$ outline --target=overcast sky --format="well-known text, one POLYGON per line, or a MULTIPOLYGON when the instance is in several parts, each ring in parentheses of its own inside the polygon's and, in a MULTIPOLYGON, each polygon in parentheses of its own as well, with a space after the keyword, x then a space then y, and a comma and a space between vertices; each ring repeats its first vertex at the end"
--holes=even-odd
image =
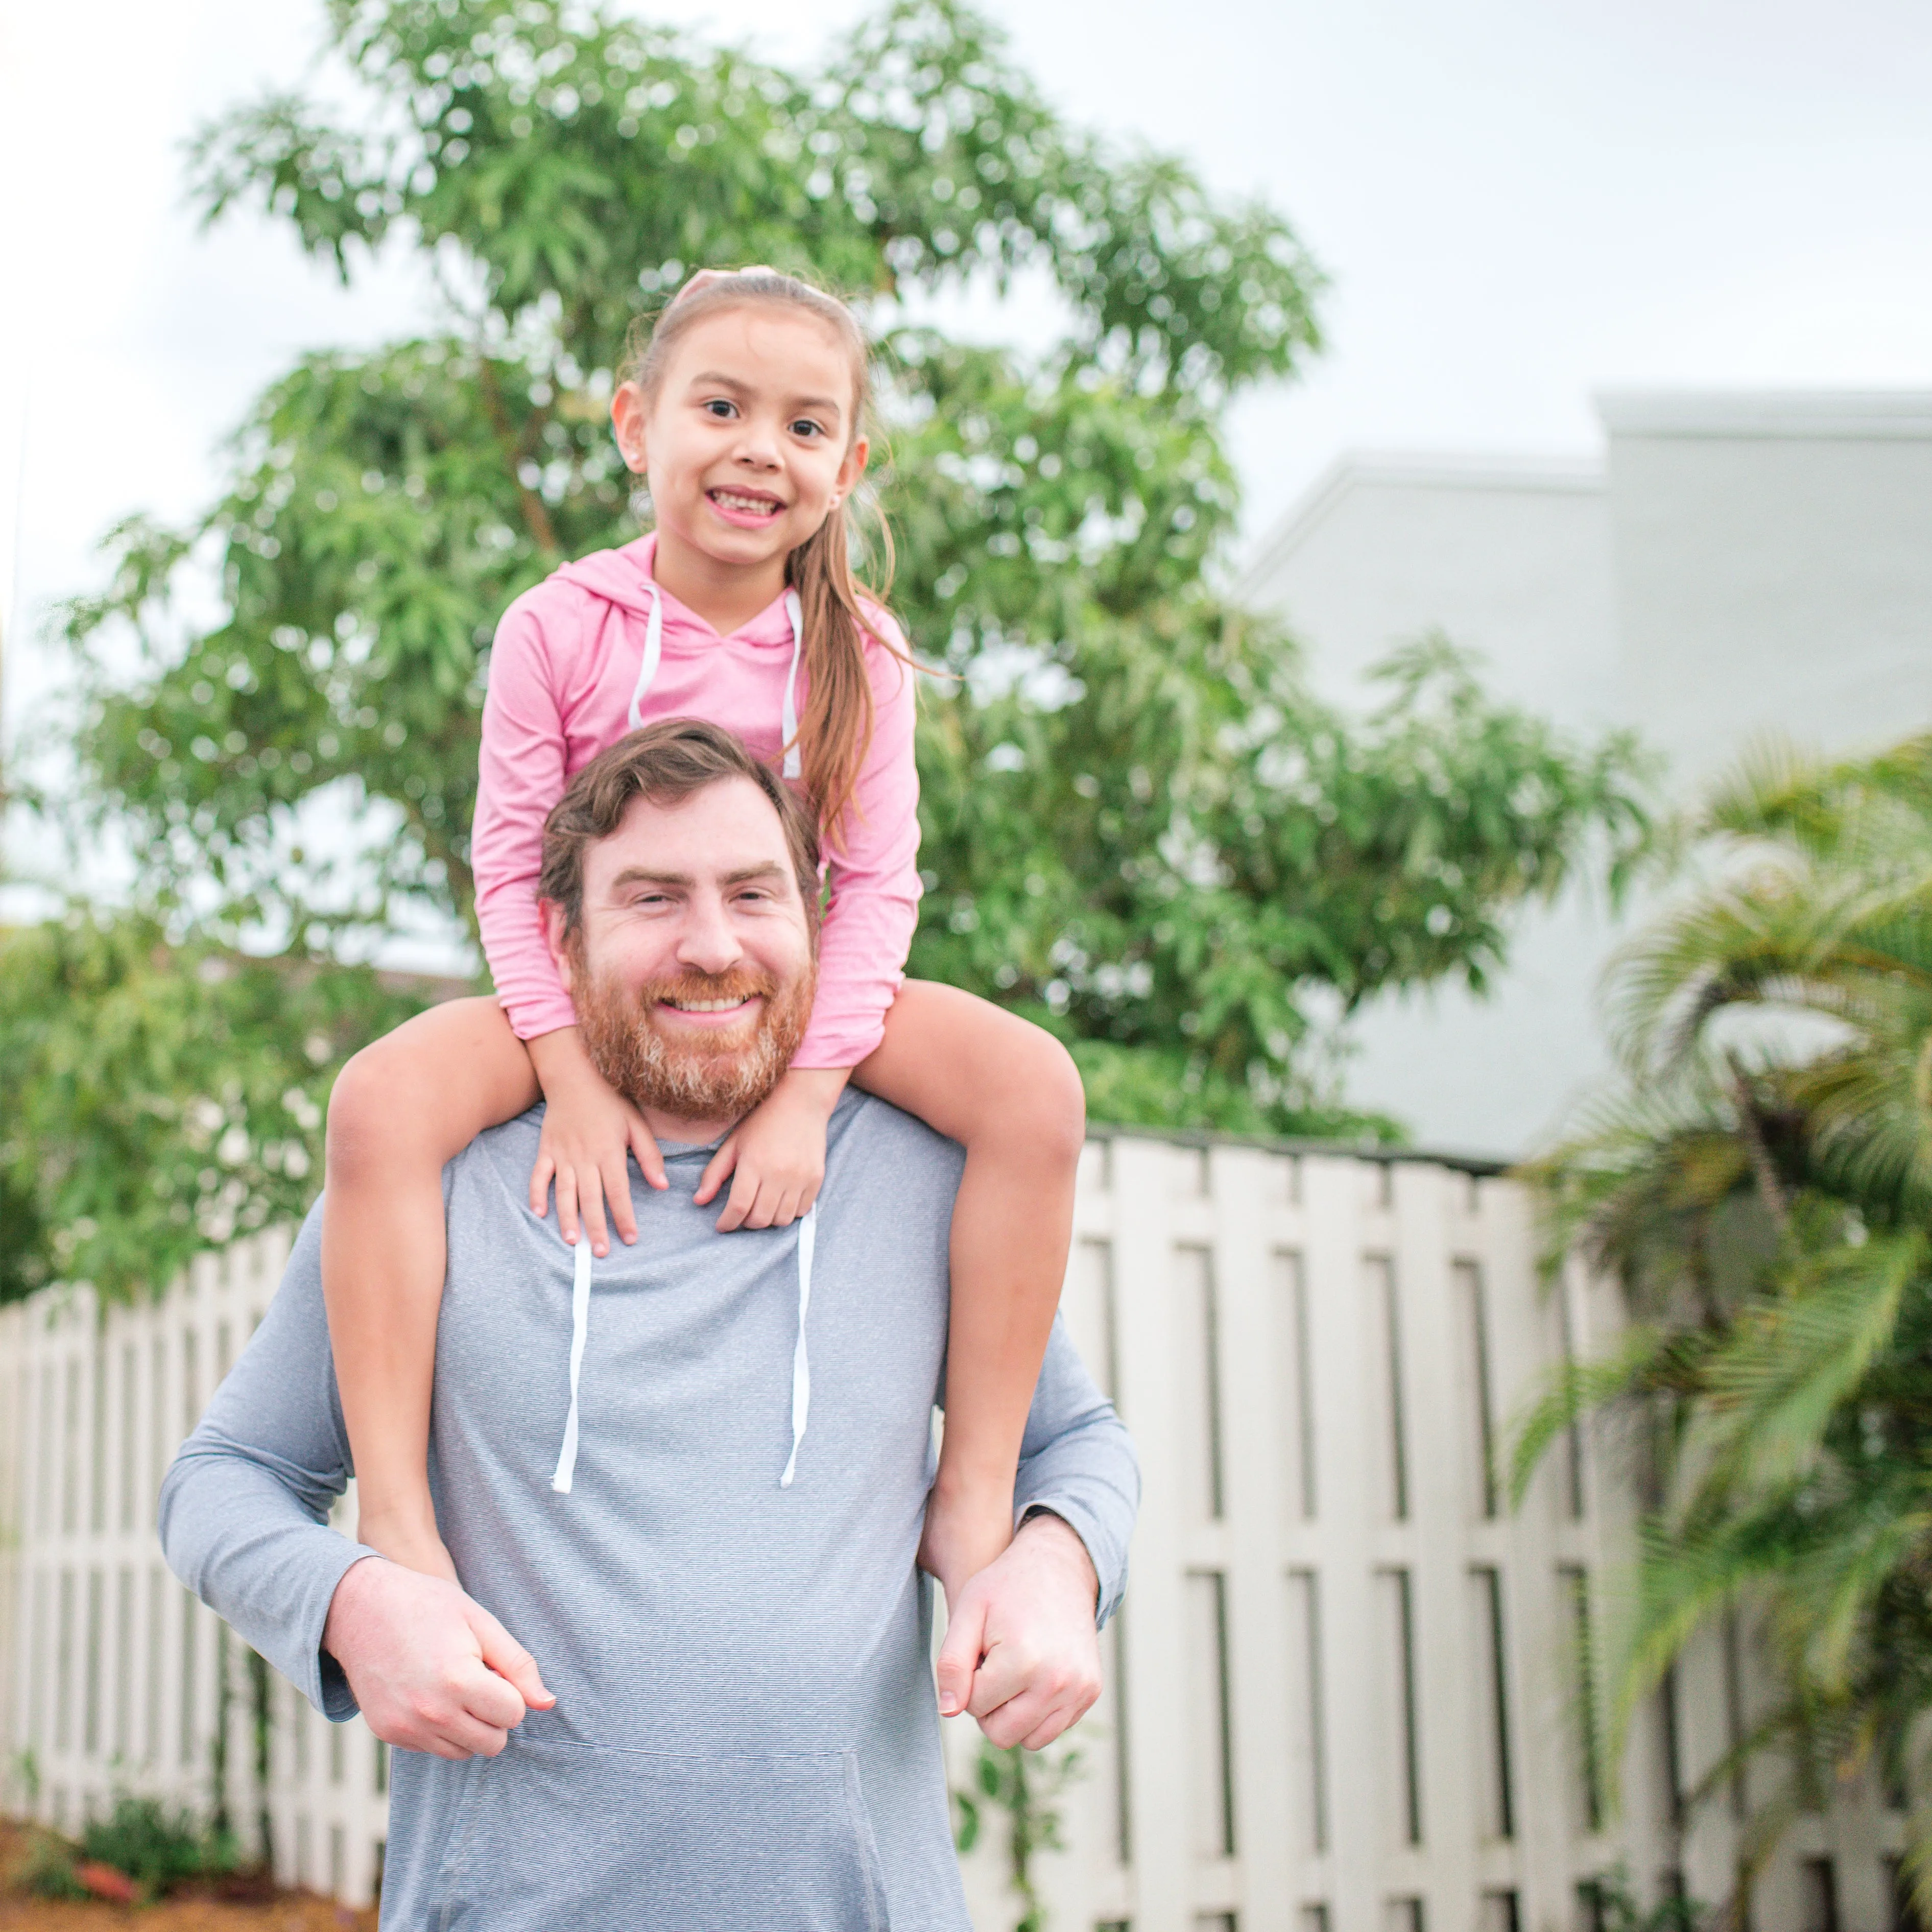
MULTIPOLYGON (((1232 426, 1253 541, 1336 454, 1352 447, 1587 453, 1598 446, 1591 392, 1627 383, 1932 387, 1932 18, 1922 0, 987 0, 1048 94, 1079 120, 1185 154, 1219 189, 1264 195, 1288 215, 1334 280, 1324 318, 1333 346, 1298 388, 1244 400, 1232 426)), ((211 494, 216 445, 256 389, 304 346, 381 338, 418 322, 424 294, 400 273, 346 296, 273 230, 242 221, 202 236, 182 206, 180 143, 201 118, 263 85, 299 82, 321 10, 304 0, 94 0, 83 7, 0 1, 0 610, 8 611, 6 715, 16 727, 52 671, 29 634, 45 601, 88 583, 91 548, 111 519, 136 507, 183 515, 211 494)), ((862 9, 850 0, 674 1, 646 10, 802 60, 862 9)))

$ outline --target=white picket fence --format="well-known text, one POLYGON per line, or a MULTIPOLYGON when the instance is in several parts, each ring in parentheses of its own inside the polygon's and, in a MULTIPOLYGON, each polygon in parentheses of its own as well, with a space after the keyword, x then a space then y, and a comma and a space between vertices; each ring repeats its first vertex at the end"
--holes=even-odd
MULTIPOLYGON (((1588 1882, 1620 1865, 1644 1902, 1677 1886, 1708 1901, 1729 1894, 1747 1790, 1680 1825, 1679 1798, 1750 1722, 1758 1687, 1748 1642, 1710 1643, 1640 1723, 1622 1766, 1604 1764, 1601 1700, 1583 1690, 1612 1640, 1628 1514, 1615 1461, 1580 1436, 1552 1456, 1520 1511, 1499 1491, 1496 1452, 1527 1395, 1564 1356, 1599 1347, 1616 1322, 1615 1297, 1572 1268, 1552 1294, 1537 1281, 1529 1197, 1516 1184, 1422 1156, 1384 1159, 1120 1133, 1096 1136, 1084 1162, 1066 1310, 1078 1342, 1136 1435, 1146 1480, 1127 1608, 1107 1633, 1108 1691, 1069 1742, 1079 1761, 1057 1799, 1064 1846, 1035 1856, 1032 1881, 1060 1932, 1593 1932, 1588 1882)), ((202 1259, 152 1306, 97 1310, 86 1291, 50 1291, 0 1318, 0 1731, 12 1772, 8 1806, 70 1828, 123 1788, 225 1808, 248 1842, 265 1826, 282 1876, 360 1904, 378 1882, 386 1826, 386 1756, 362 1725, 326 1725, 166 1572, 152 1525, 166 1464, 273 1294, 286 1237, 268 1234, 202 1259)), ((1870 1779, 1845 1783, 1797 1828, 1752 1897, 1755 1932, 1891 1932, 1902 1818, 1870 1779)), ((1012 1927, 1022 1910, 1001 1814, 964 1864, 980 1932, 1012 1927)), ((956 1784, 970 1785, 978 1734, 954 1720, 947 1744, 956 1784)))

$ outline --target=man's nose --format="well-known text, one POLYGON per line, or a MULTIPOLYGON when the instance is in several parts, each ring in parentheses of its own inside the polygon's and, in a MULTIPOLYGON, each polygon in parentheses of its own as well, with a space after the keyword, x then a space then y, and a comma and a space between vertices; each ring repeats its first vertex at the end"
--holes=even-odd
POLYGON ((721 898, 704 898, 692 903, 680 938, 677 954, 680 964, 715 976, 730 970, 742 960, 743 950, 721 898))

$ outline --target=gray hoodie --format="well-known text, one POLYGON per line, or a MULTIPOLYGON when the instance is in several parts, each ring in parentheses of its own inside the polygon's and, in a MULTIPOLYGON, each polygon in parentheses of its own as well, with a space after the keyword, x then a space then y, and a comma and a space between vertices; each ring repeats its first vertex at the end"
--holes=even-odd
MULTIPOLYGON (((466 1588, 535 1654, 557 1707, 526 1718, 500 1757, 456 1762, 398 1752, 394 1764, 382 1924, 506 1932, 648 1926, 654 1932, 964 1932, 929 1666, 932 1588, 914 1564, 933 1462, 931 1414, 943 1384, 950 1219, 962 1160, 958 1148, 883 1102, 848 1093, 832 1118, 825 1183, 812 1226, 721 1234, 691 1198, 710 1150, 666 1147, 669 1192, 633 1183, 640 1238, 596 1264, 574 1298, 572 1252, 523 1199, 539 1134, 540 1108, 483 1136, 446 1171, 450 1263, 438 1335, 430 1466, 440 1523, 466 1588)), ((320 1291, 320 1212, 308 1217, 269 1313, 167 1474, 160 1507, 164 1546, 178 1576, 332 1718, 353 1714, 347 1684, 319 1643, 334 1586, 363 1551, 324 1522, 350 1472, 320 1291)), ((1127 1436, 1056 1326, 1028 1427, 1017 1502, 1053 1509, 1082 1535, 1099 1574, 1102 1618, 1119 1602, 1138 1486, 1127 1436)))

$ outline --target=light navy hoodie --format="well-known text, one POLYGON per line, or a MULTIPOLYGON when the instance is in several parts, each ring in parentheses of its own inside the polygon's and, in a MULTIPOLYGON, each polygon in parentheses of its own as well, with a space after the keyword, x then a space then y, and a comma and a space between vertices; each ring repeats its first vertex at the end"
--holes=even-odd
MULTIPOLYGON (((930 1659, 932 1586, 914 1563, 933 1464, 930 1416, 943 1384, 949 1230, 962 1151, 890 1106, 848 1092, 832 1118, 824 1185, 812 1226, 721 1234, 691 1198, 711 1150, 667 1147, 668 1193, 632 1182, 640 1238, 596 1264, 573 1322, 573 1252, 524 1204, 542 1108, 484 1135, 446 1171, 450 1264, 437 1340, 430 1468, 440 1526, 466 1588, 535 1654, 557 1707, 527 1716, 496 1760, 395 1755, 381 1918, 385 1931, 542 1932, 636 1926, 662 1932, 968 1932, 952 1846, 930 1659), (581 1361, 572 1402, 572 1330, 581 1361)), ((164 1546, 176 1574, 333 1719, 354 1714, 346 1681, 320 1642, 335 1585, 364 1551, 325 1525, 350 1472, 320 1288, 320 1210, 305 1224, 272 1309, 167 1475, 160 1505, 164 1546)), ((1120 1600, 1138 1479, 1127 1436, 1057 1325, 1028 1423, 1016 1501, 1060 1514, 1082 1538, 1099 1574, 1102 1620, 1120 1600)))

